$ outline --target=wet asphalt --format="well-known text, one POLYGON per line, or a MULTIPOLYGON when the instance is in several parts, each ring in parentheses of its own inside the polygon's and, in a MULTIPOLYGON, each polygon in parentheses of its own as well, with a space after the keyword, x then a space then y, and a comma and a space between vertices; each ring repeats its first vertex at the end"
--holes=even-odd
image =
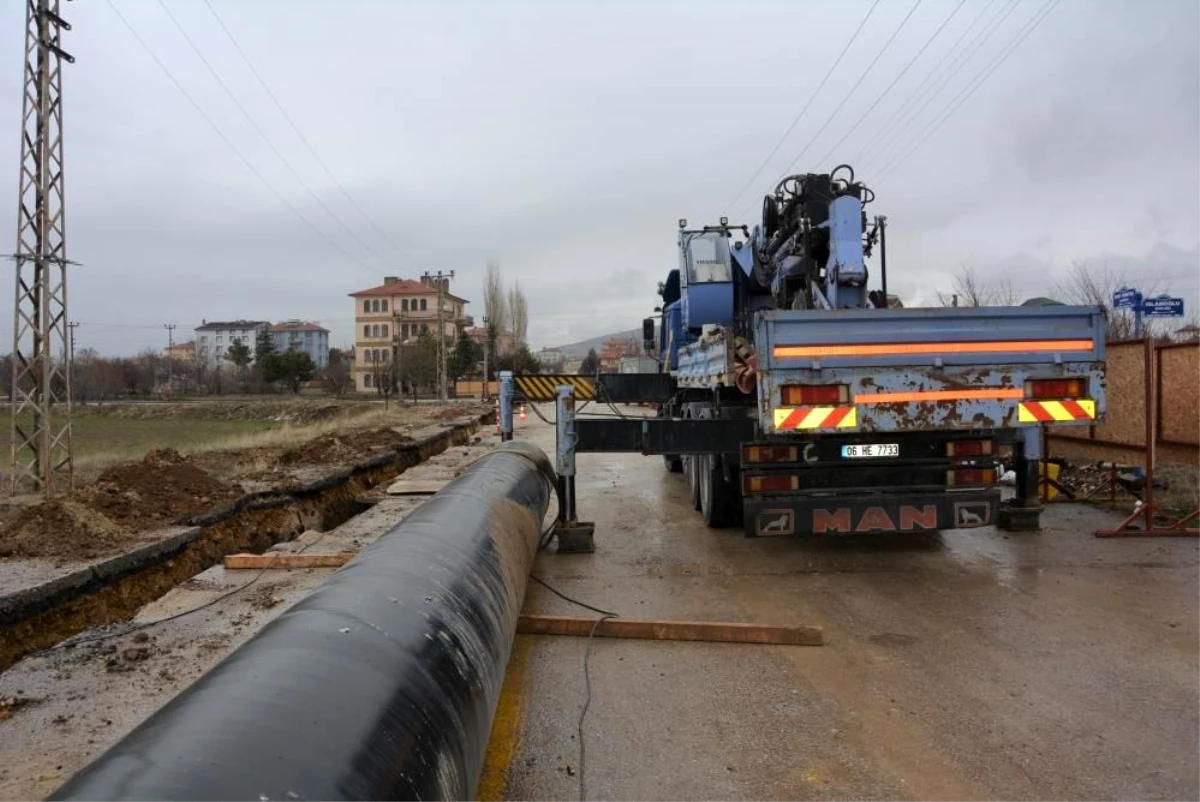
MULTIPOLYGON (((1196 539, 1095 539, 1093 531, 1116 523, 1117 515, 1084 506, 1055 504, 1044 513, 1041 533, 1015 534, 988 528, 915 536, 745 539, 739 530, 709 530, 692 509, 684 478, 664 471, 661 458, 636 455, 579 455, 579 517, 596 522, 595 555, 539 555, 536 572, 563 592, 600 607, 637 617, 823 625, 826 646, 804 647, 596 640, 591 660, 592 699, 586 722, 586 795, 594 799, 844 799, 1193 799, 1200 798, 1198 548, 1196 539)), ((505 794, 510 799, 577 799, 580 791, 579 713, 584 700, 584 639, 522 636, 527 664, 505 794)), ((525 611, 590 616, 532 584, 525 611)), ((553 429, 532 419, 517 432, 553 453, 553 429)))

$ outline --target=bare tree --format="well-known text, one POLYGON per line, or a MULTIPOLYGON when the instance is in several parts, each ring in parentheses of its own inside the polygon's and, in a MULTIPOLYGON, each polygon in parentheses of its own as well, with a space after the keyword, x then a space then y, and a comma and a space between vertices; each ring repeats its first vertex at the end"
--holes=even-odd
POLYGON ((978 275, 974 267, 963 264, 954 274, 952 286, 953 292, 949 294, 938 292, 938 298, 943 307, 955 306, 968 307, 978 307, 991 305, 991 299, 992 291, 978 275))
MULTIPOLYGON (((1112 304, 1112 294, 1125 287, 1138 286, 1146 298, 1166 290, 1155 281, 1140 280, 1132 283, 1126 275, 1111 269, 1107 263, 1099 266, 1077 259, 1071 264, 1066 282, 1058 284, 1058 292, 1067 303, 1088 306, 1099 306, 1104 313, 1106 340, 1132 340, 1135 335, 1135 329, 1133 312, 1127 309, 1113 309, 1112 304)), ((1148 337, 1156 336, 1163 328, 1157 318, 1143 317, 1141 324, 1142 334, 1148 337)))
POLYGON ((524 293, 519 281, 514 281, 507 291, 507 304, 513 337, 514 348, 518 349, 523 345, 527 344, 528 314, 528 304, 524 293))
POLYGON ((489 324, 502 328, 507 320, 507 307, 502 276, 498 260, 489 258, 486 268, 483 292, 484 315, 489 319, 489 324))

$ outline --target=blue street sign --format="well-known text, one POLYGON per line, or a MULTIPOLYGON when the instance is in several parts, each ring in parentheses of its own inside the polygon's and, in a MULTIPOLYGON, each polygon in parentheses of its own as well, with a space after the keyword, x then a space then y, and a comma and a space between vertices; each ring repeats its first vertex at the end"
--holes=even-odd
POLYGON ((1142 296, 1136 289, 1128 288, 1123 288, 1113 293, 1113 302, 1114 308, 1138 308, 1142 302, 1142 296))
POLYGON ((1143 301, 1142 308, 1145 316, 1183 317, 1184 313, 1184 299, 1168 296, 1164 294, 1155 297, 1147 298, 1143 301))

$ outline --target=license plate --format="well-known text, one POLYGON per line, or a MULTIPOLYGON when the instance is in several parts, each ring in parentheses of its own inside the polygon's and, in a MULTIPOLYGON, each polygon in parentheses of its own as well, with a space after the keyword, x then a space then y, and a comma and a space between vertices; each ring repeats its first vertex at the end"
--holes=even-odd
POLYGON ((853 445, 842 445, 841 454, 843 458, 882 458, 899 456, 899 444, 855 444, 853 445))

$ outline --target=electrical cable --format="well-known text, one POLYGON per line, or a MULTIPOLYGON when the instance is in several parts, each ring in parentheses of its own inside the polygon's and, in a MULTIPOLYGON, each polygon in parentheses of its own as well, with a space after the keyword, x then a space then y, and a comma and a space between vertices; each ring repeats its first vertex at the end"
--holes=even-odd
POLYGON ((370 245, 363 240, 319 197, 299 174, 290 162, 279 150, 205 56, 195 42, 169 8, 164 0, 157 0, 159 4, 188 44, 197 57, 265 143, 306 192, 320 207, 333 220, 353 239, 376 259, 383 259, 370 245))
MULTIPOLYGON (((936 79, 920 101, 905 110, 899 122, 887 131, 889 147, 896 144, 913 123, 922 117, 923 113, 956 78, 964 74, 965 68, 1001 28, 1016 9, 1021 0, 1010 0, 1007 6, 1002 6, 985 27, 981 29, 946 68, 942 76, 936 79)), ((879 161, 886 161, 887 157, 876 158, 870 154, 867 163, 872 165, 879 161)))
MULTIPOLYGON (((923 0, 916 0, 906 15, 837 106, 828 118, 782 172, 783 177, 790 175, 793 168, 801 159, 825 130, 837 117, 843 107, 854 95, 856 91, 907 24, 923 0)), ((753 203, 742 215, 747 214, 753 207, 753 203)))
POLYGON ((902 69, 898 71, 889 84, 854 123, 850 125, 845 134, 823 155, 814 161, 818 164, 824 164, 850 136, 858 131, 863 122, 903 77, 965 5, 966 0, 960 0, 950 13, 902 69))
POLYGON ((377 271, 352 255, 308 218, 293 204, 250 161, 204 110, 139 34, 111 0, 104 0, 139 44, 185 98, 218 136, 265 187, 270 190, 291 213, 320 236, 347 259, 353 263, 369 271, 374 275, 377 271))
POLYGON ((853 159, 853 163, 860 163, 865 155, 870 152, 879 139, 889 132, 895 130, 894 123, 914 107, 914 100, 920 95, 946 62, 958 51, 959 47, 998 0, 988 0, 982 10, 964 30, 917 86, 898 106, 891 116, 880 126, 876 132, 856 154, 853 159))
POLYGON ((579 776, 580 802, 584 802, 587 798, 586 787, 586 750, 584 730, 584 725, 587 713, 590 707, 592 696, 590 677, 590 663, 595 633, 599 626, 603 621, 617 616, 606 614, 597 619, 590 630, 585 648, 583 666, 585 686, 585 700, 579 718, 577 728, 579 744, 579 776))
POLYGON ((404 254, 409 253, 395 244, 358 203, 339 180, 306 137, 255 67, 248 56, 209 0, 202 0, 246 65, 314 159, 321 167, 348 202, 382 239, 397 252, 404 254))
POLYGON ((861 32, 872 15, 880 4, 881 0, 876 0, 824 76, 812 94, 772 149, 750 178, 734 197, 726 206, 727 210, 733 207, 759 176, 770 161, 777 153, 823 88, 861 32))
POLYGON ((620 617, 618 613, 602 609, 570 597, 555 588, 537 575, 531 573, 530 578, 547 589, 553 594, 570 603, 593 612, 609 617, 620 617))
POLYGON ((1059 0, 1049 0, 1044 7, 1012 38, 1007 46, 966 86, 951 101, 947 111, 928 126, 916 142, 899 157, 883 167, 875 183, 877 184, 911 157, 974 93, 1024 41, 1054 9, 1059 0))

